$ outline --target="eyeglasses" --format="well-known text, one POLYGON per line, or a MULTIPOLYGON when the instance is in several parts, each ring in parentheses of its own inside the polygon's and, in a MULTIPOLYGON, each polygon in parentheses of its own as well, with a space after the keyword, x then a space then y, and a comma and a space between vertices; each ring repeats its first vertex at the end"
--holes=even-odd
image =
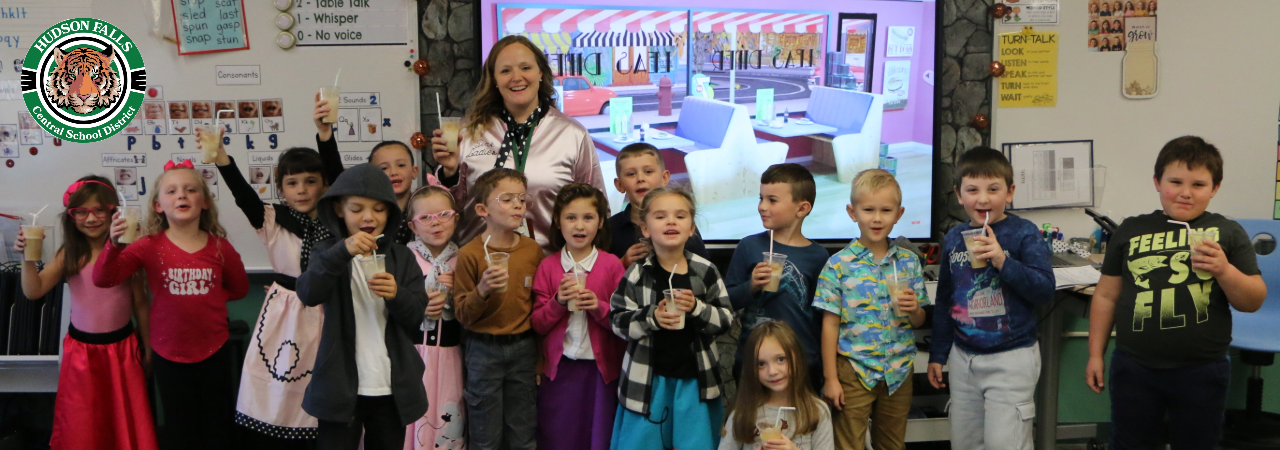
POLYGON ((438 222, 446 222, 452 219, 457 213, 452 210, 446 210, 433 214, 427 214, 425 213, 417 215, 413 220, 421 224, 426 224, 438 222))
POLYGON ((495 199, 499 201, 502 206, 506 207, 510 207, 514 206, 514 203, 518 201, 522 205, 526 203, 527 195, 524 193, 519 193, 501 192, 495 199))
POLYGON ((111 213, 114 208, 109 209, 100 207, 92 209, 80 208, 69 208, 68 212, 75 221, 82 221, 86 220, 89 214, 91 213, 97 218, 101 219, 106 217, 111 213))

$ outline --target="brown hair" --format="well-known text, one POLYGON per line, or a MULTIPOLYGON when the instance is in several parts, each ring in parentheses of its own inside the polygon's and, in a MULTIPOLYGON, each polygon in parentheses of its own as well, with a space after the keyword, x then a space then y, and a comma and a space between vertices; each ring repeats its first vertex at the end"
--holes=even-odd
POLYGON ((757 431, 756 411, 766 403, 770 397, 768 389, 761 384, 757 367, 759 351, 764 339, 771 338, 776 340, 786 356, 790 371, 786 391, 787 402, 795 408, 796 423, 790 425, 795 436, 806 435, 814 432, 821 417, 817 398, 810 385, 805 355, 792 328, 785 322, 775 320, 761 323, 755 326, 745 344, 750 356, 742 365, 735 402, 732 409, 735 413, 733 422, 725 426, 732 428, 735 437, 741 440, 749 436, 755 436, 757 431))
POLYGON ((368 157, 368 161, 371 162, 374 155, 380 150, 387 147, 398 146, 404 149, 410 158, 410 166, 416 165, 415 157, 412 150, 403 142, 395 140, 389 140, 387 141, 381 141, 372 148, 368 157))
POLYGON ((553 207, 551 241, 554 248, 563 248, 567 243, 563 236, 563 232, 560 227, 560 216, 562 212, 569 204, 578 199, 591 199, 600 222, 603 226, 597 229, 596 236, 592 243, 597 249, 607 249, 610 244, 610 227, 606 225, 609 217, 608 201, 603 192, 588 184, 582 183, 572 183, 563 187, 558 193, 553 207))
MULTIPOLYGON (((639 213, 642 222, 647 220, 647 217, 650 212, 653 203, 658 198, 669 195, 677 195, 682 197, 688 203, 691 216, 696 217, 696 203, 692 194, 686 191, 680 189, 667 187, 660 187, 647 192, 641 203, 639 213)), ((652 253, 653 247, 651 238, 641 238, 639 242, 644 243, 648 246, 652 253)), ((696 232, 696 221, 694 227, 696 232)))
POLYGON ((790 163, 771 165, 762 175, 759 183, 764 184, 787 183, 791 189, 792 200, 796 202, 806 201, 813 205, 816 200, 816 188, 814 179, 809 170, 798 164, 790 163))
POLYGON ((149 200, 146 221, 142 229, 145 235, 154 235, 168 229, 170 226, 164 213, 155 211, 158 202, 158 198, 163 180, 170 174, 177 172, 185 172, 190 174, 199 181, 198 185, 207 207, 200 215, 199 224, 199 229, 222 238, 226 238, 226 233, 219 223, 217 206, 207 185, 202 176, 193 169, 183 168, 174 168, 163 172, 156 180, 149 200))
POLYGON ((620 175, 622 170, 621 163, 626 159, 647 155, 654 156, 661 167, 665 171, 665 162, 659 150, 651 144, 641 142, 627 145, 617 155, 615 161, 615 169, 620 175))
POLYGON ((893 175, 887 171, 882 169, 868 169, 859 173, 852 182, 850 204, 856 206, 859 194, 874 193, 887 188, 892 188, 896 194, 895 198, 899 206, 901 206, 902 200, 902 192, 899 184, 893 175))
POLYGON ((1161 180, 1164 172, 1169 165, 1179 162, 1183 163, 1188 170, 1205 169, 1212 175, 1214 187, 1220 186, 1223 176, 1223 161, 1219 150, 1199 137, 1187 135, 1174 139, 1165 144, 1158 156, 1155 164, 1154 175, 1157 181, 1161 180))
POLYGON ((419 188, 412 193, 409 199, 406 208, 406 216, 410 222, 414 219, 415 212, 414 209, 414 202, 419 199, 429 197, 435 195, 441 195, 448 199, 451 209, 457 214, 461 214, 458 210, 457 204, 450 191, 440 186, 427 185, 419 188))
POLYGON ((292 147, 281 154, 276 170, 275 183, 277 188, 280 192, 284 192, 284 176, 306 173, 314 173, 320 175, 322 185, 327 187, 330 183, 324 176, 324 163, 317 151, 307 147, 292 147))
POLYGON ((474 198, 478 204, 486 204, 496 187, 502 180, 511 179, 518 181, 527 188, 527 177, 521 172, 513 169, 505 168, 494 168, 480 176, 476 181, 472 189, 474 190, 474 198))
POLYGON ((465 134, 473 139, 478 139, 486 128, 505 108, 503 99, 496 85, 496 59, 505 47, 512 44, 522 44, 530 50, 542 75, 537 87, 537 99, 543 108, 552 108, 555 103, 551 101, 555 93, 551 68, 546 57, 540 49, 526 37, 518 35, 509 35, 496 42, 491 48, 482 68, 481 77, 475 89, 477 93, 474 97, 465 124, 465 134))
MULTIPOLYGON (((73 216, 64 210, 60 220, 63 231, 63 245, 61 249, 63 253, 63 271, 65 277, 78 273, 88 262, 92 256, 93 246, 88 237, 76 228, 76 222, 73 216)), ((118 208, 118 197, 109 180, 103 177, 95 175, 88 175, 76 181, 96 181, 96 183, 85 182, 70 196, 67 208, 79 207, 90 200, 97 200, 103 208, 113 211, 118 208)), ((108 214, 107 221, 108 227, 112 217, 108 214)))
POLYGON ((1008 159, 1001 152, 989 147, 980 146, 971 149, 961 155, 957 161, 954 179, 954 187, 959 190, 965 177, 982 178, 998 178, 1006 181, 1006 187, 1013 187, 1013 169, 1008 159))

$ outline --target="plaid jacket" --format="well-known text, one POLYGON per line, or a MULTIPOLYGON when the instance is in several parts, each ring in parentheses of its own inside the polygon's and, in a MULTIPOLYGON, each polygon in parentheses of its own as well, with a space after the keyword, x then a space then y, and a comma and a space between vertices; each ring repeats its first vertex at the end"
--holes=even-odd
MULTIPOLYGON (((652 398, 653 374, 651 368, 651 334, 660 329, 653 313, 662 297, 661 291, 668 281, 657 279, 653 273, 657 270, 656 257, 651 253, 644 261, 629 267, 617 290, 611 297, 609 318, 614 332, 628 342, 620 379, 619 403, 630 411, 647 416, 652 398)), ((690 266, 690 281, 696 305, 686 318, 686 326, 698 331, 698 338, 695 344, 700 400, 707 401, 721 397, 721 381, 715 337, 728 331, 732 321, 732 312, 727 291, 717 270, 708 260, 686 250, 685 254, 690 266)))

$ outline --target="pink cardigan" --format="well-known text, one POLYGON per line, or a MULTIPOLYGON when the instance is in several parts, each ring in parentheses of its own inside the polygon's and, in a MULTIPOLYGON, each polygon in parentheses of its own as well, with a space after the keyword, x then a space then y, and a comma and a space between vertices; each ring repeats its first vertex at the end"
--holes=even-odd
MULTIPOLYGON (((617 257, 599 249, 597 259, 587 278, 586 287, 595 293, 599 302, 597 310, 589 311, 588 331, 597 367, 605 383, 610 383, 618 378, 625 349, 625 342, 613 334, 608 317, 609 309, 609 300, 624 275, 625 270, 617 257)), ((561 264, 561 252, 555 252, 545 258, 538 267, 533 283, 534 303, 532 315, 532 327, 543 336, 542 345, 546 362, 544 372, 550 380, 555 378, 559 361, 564 351, 564 341, 571 313, 555 297, 565 273, 561 264)))

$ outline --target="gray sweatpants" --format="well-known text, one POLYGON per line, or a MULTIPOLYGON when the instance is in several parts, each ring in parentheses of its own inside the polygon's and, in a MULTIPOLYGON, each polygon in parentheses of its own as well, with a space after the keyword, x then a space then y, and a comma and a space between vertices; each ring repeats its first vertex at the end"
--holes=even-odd
POLYGON ((465 352, 466 383, 463 395, 468 407, 467 412, 469 447, 474 450, 498 450, 504 441, 510 450, 532 450, 536 447, 535 434, 537 422, 535 373, 539 349, 534 338, 530 337, 508 344, 489 343, 476 339, 469 339, 464 346, 465 352))
POLYGON ((958 450, 997 450, 1010 449, 1033 450, 1033 420, 1035 416, 1034 394, 1040 371, 1041 360, 1039 348, 1036 344, 1031 346, 988 355, 969 354, 955 345, 951 350, 949 360, 951 402, 950 413, 952 448, 958 450))

